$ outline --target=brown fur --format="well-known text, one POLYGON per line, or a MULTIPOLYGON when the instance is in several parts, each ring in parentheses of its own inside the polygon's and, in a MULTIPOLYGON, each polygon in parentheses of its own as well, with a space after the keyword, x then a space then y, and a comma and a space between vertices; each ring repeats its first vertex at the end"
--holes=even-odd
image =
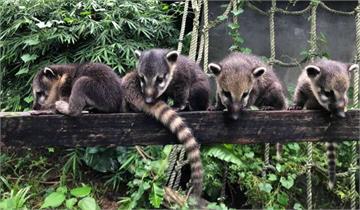
POLYGON ((191 169, 191 176, 193 188, 193 194, 198 197, 200 197, 202 192, 202 175, 203 175, 201 162, 200 155, 199 145, 197 144, 196 140, 191 131, 181 117, 162 100, 158 100, 154 103, 151 104, 145 103, 143 94, 141 93, 140 79, 137 72, 133 71, 125 75, 123 78, 122 88, 125 90, 124 95, 124 106, 128 110, 137 111, 141 111, 146 113, 154 117, 158 120, 172 132, 176 135, 179 140, 184 146, 187 154, 191 169))
MULTIPOLYGON (((351 67, 358 68, 358 66, 351 65, 336 61, 321 59, 309 64, 303 71, 298 80, 297 86, 295 90, 294 99, 294 105, 291 109, 317 109, 326 110, 339 117, 345 117, 346 107, 348 102, 347 93, 350 83, 350 71, 354 69, 351 67)), ((328 162, 329 186, 332 189, 335 184, 336 180, 336 144, 332 142, 328 142, 326 145, 327 149, 328 162)))
POLYGON ((210 68, 217 77, 217 106, 219 109, 228 108, 228 111, 234 114, 244 108, 248 108, 254 105, 261 109, 286 109, 286 102, 281 83, 271 68, 265 64, 256 56, 239 53, 232 53, 221 61, 218 65, 221 68, 219 73, 214 72, 210 63, 210 68), (267 70, 262 75, 256 76, 253 71, 259 67, 263 67, 267 70), (227 92, 231 93, 231 97, 226 97, 227 92), (244 94, 248 93, 248 98, 244 94), (235 108, 232 106, 236 105, 235 108))
POLYGON ((152 103, 159 99, 165 101, 169 98, 174 99, 174 104, 173 108, 177 110, 183 110, 187 108, 191 110, 205 110, 208 108, 209 102, 210 85, 206 75, 201 69, 199 65, 185 56, 176 54, 176 51, 172 51, 165 49, 152 49, 142 52, 137 52, 139 59, 137 70, 140 77, 141 75, 142 93, 144 94, 146 103, 152 103), (160 78, 160 82, 156 81, 160 78), (162 83, 165 85, 160 85, 162 83))
POLYGON ((46 67, 37 73, 33 80, 32 89, 33 87, 34 101, 33 109, 38 110, 53 109, 67 115, 74 116, 81 114, 81 111, 85 109, 90 109, 99 112, 120 112, 122 103, 121 80, 107 65, 96 63, 89 63, 85 64, 71 64, 53 65, 46 67))

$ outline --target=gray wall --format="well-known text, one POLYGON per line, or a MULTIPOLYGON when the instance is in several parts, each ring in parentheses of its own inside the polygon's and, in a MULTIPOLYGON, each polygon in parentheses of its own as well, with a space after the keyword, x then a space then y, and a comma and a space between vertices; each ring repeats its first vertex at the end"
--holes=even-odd
MULTIPOLYGON (((346 62, 352 62, 355 54, 355 23, 354 16, 347 16, 337 15, 330 13, 319 6, 317 19, 318 37, 322 32, 325 36, 328 44, 320 46, 322 51, 329 53, 331 59, 340 60, 346 62)), ((303 58, 300 53, 308 48, 309 31, 310 27, 309 16, 310 12, 303 15, 297 16, 276 14, 275 19, 276 47, 276 57, 284 62, 299 61, 303 58)), ((270 57, 269 28, 269 21, 268 17, 260 14, 246 6, 244 13, 240 15, 239 20, 240 28, 239 32, 245 41, 244 46, 250 48, 255 55, 270 57)), ((210 30, 210 36, 209 61, 219 61, 229 52, 228 49, 231 45, 231 38, 228 34, 229 30, 225 23, 224 23, 210 30)), ((278 76, 288 85, 294 85, 301 70, 301 67, 291 68, 283 68, 275 65, 278 76)), ((227 4, 227 1, 209 1, 209 19, 213 20, 226 9, 220 5, 227 4)), ((352 1, 334 1, 325 3, 330 7, 342 11, 351 11, 356 7, 356 2, 352 1)), ((290 10, 300 10, 306 7, 310 3, 302 1, 297 2, 294 8, 288 1, 278 1, 278 7, 290 10)), ((268 10, 271 4, 270 1, 255 3, 259 7, 264 10, 268 10)))

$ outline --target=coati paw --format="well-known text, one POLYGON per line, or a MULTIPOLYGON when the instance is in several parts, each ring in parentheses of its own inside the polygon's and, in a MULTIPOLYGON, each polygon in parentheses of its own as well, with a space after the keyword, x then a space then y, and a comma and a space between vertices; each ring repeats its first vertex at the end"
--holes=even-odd
POLYGON ((57 112, 54 110, 31 110, 30 112, 29 110, 30 115, 45 115, 54 114, 57 112))
POLYGON ((209 106, 207 109, 207 111, 216 111, 217 110, 215 106, 209 106))
POLYGON ((55 104, 56 110, 60 112, 61 113, 65 114, 69 114, 69 104, 65 101, 56 101, 55 104))
POLYGON ((264 106, 259 109, 263 111, 268 111, 275 110, 275 108, 271 106, 264 106))
POLYGON ((187 107, 187 106, 185 103, 184 105, 176 106, 172 108, 177 112, 182 111, 184 111, 187 107))
POLYGON ((302 110, 303 108, 303 107, 296 105, 291 105, 293 106, 289 106, 288 109, 289 110, 302 110))

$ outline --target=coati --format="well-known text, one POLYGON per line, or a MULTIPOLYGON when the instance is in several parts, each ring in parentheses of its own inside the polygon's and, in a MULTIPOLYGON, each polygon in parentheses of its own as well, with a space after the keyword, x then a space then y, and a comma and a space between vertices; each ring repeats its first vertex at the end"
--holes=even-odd
POLYGON ((231 118, 237 121, 239 112, 240 111, 245 108, 249 108, 251 106, 255 106, 261 109, 274 109, 278 110, 286 108, 286 102, 282 86, 279 80, 271 68, 268 66, 257 57, 253 55, 238 53, 232 53, 221 61, 219 64, 214 63, 210 63, 208 67, 213 72, 216 77, 217 83, 217 98, 216 109, 222 109, 227 108, 231 118))
POLYGON ((199 146, 191 131, 181 117, 179 117, 175 110, 166 104, 166 97, 173 97, 176 110, 182 110, 188 104, 192 110, 206 110, 208 105, 209 85, 206 76, 194 62, 179 54, 175 51, 169 51, 161 49, 153 49, 142 53, 137 52, 139 59, 139 64, 136 70, 128 73, 123 78, 122 87, 124 91, 124 97, 126 110, 137 111, 142 111, 154 117, 176 135, 180 142, 184 145, 191 168, 192 194, 196 197, 200 198, 202 191, 202 184, 203 174, 199 146))
MULTIPOLYGON (((345 117, 346 108, 348 101, 347 94, 350 84, 350 72, 359 69, 358 64, 347 64, 337 61, 322 59, 320 59, 306 66, 303 71, 298 80, 297 86, 295 90, 294 99, 294 105, 289 109, 320 109, 329 111, 333 115, 343 118, 345 117)), ((336 181, 336 144, 332 142, 326 143, 327 150, 329 181, 329 188, 332 189, 336 181)))
POLYGON ((121 80, 113 70, 107 65, 99 63, 87 63, 83 64, 69 64, 51 65, 38 72, 34 77, 32 85, 34 99, 33 108, 35 110, 45 110, 50 109, 66 115, 77 116, 85 109, 90 109, 96 112, 104 112, 108 113, 113 112, 120 112, 122 107, 122 99, 121 80))
MULTIPOLYGON (((245 54, 236 52, 231 54, 225 58, 219 64, 211 63, 207 66, 214 74, 216 76, 217 84, 217 97, 215 109, 220 110, 227 109, 229 115, 233 120, 237 120, 239 116, 239 112, 243 109, 251 106, 255 106, 264 110, 277 110, 286 109, 287 106, 282 85, 273 70, 259 58, 253 55, 245 54)), ((282 148, 282 144, 276 144, 277 157, 279 160, 282 148)))
POLYGON ((185 109, 194 110, 206 110, 209 104, 210 86, 207 76, 196 63, 183 55, 179 55, 177 51, 172 51, 164 49, 152 49, 141 52, 136 50, 136 54, 139 60, 138 62, 137 71, 140 79, 141 89, 144 96, 145 102, 149 104, 154 103, 158 99, 165 101, 169 98, 173 99, 174 103, 173 109, 181 111, 185 109))

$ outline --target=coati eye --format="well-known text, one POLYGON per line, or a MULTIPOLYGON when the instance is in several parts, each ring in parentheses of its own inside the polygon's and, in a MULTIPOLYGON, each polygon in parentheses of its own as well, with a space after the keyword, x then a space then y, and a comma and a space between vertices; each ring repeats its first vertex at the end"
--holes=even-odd
POLYGON ((246 98, 249 94, 249 92, 245 92, 245 94, 244 92, 242 98, 246 98))
POLYGON ((164 81, 163 77, 159 77, 159 75, 156 80, 156 83, 159 84, 163 82, 164 81))
POLYGON ((42 96, 43 95, 45 95, 44 91, 37 91, 36 94, 37 99, 38 98, 42 96))
POLYGON ((323 89, 322 91, 325 96, 329 98, 333 96, 334 94, 334 93, 331 89, 330 91, 326 91, 323 89))
POLYGON ((143 76, 140 76, 140 82, 144 84, 145 82, 145 80, 143 76))
POLYGON ((231 93, 227 91, 225 91, 223 90, 222 92, 224 96, 230 99, 231 99, 231 93))

